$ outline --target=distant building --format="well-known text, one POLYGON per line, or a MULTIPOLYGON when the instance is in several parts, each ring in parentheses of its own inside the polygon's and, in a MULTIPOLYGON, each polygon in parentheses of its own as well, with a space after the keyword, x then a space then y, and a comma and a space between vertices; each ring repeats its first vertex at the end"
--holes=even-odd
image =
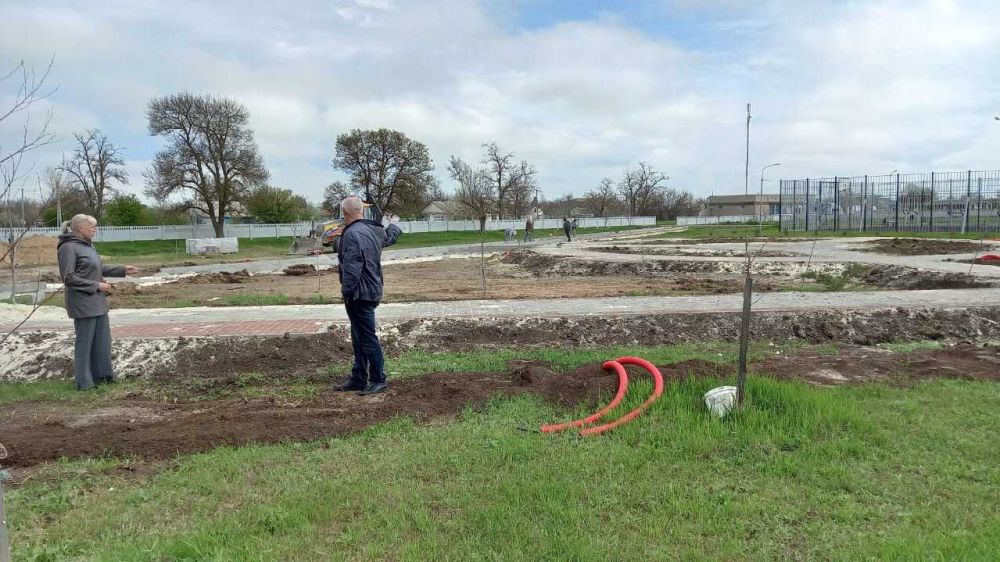
POLYGON ((424 220, 431 221, 440 221, 461 220, 469 217, 469 212, 459 203, 455 201, 433 201, 421 211, 421 216, 424 220))
POLYGON ((776 194, 751 194, 747 195, 727 195, 709 196, 702 216, 747 216, 776 215, 780 213, 780 196, 776 194))

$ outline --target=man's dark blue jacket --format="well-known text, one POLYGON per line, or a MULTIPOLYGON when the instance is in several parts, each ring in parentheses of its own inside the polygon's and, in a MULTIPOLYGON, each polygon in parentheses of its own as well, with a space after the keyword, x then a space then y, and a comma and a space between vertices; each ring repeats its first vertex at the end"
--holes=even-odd
POLYGON ((339 275, 342 288, 342 295, 345 300, 357 300, 380 301, 383 291, 383 278, 380 260, 382 248, 394 244, 401 233, 400 227, 392 223, 386 230, 380 224, 364 218, 353 222, 345 227, 338 244, 339 275))

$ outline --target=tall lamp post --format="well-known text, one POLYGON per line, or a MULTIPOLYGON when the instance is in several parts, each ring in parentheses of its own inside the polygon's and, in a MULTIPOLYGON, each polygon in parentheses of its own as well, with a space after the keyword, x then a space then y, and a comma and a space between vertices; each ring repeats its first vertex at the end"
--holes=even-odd
POLYGON ((761 171, 760 186, 760 194, 763 195, 763 191, 764 171, 767 169, 771 167, 780 166, 780 163, 773 163, 763 167, 761 171))
MULTIPOLYGON (((760 182, 760 195, 763 196, 763 190, 764 174, 765 170, 771 167, 779 166, 781 163, 773 163, 767 165, 763 167, 761 171, 760 182)), ((759 227, 762 222, 763 209, 761 208, 762 203, 760 200, 757 202, 758 214, 759 214, 758 219, 759 227)))

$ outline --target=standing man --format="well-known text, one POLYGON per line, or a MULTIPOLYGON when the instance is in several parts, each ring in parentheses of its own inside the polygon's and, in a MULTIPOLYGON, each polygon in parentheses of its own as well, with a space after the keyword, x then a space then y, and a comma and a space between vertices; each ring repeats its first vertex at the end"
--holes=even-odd
POLYGON ((569 243, 572 241, 571 236, 571 230, 572 226, 568 218, 563 217, 563 229, 569 243))
POLYGON ((363 218, 363 204, 360 198, 351 195, 342 201, 342 208, 345 224, 338 246, 339 277, 342 287, 342 294, 351 327, 351 335, 355 360, 352 369, 350 379, 336 388, 340 391, 359 391, 359 395, 370 395, 385 391, 387 386, 384 368, 384 356, 376 333, 375 312, 383 293, 383 278, 380 260, 382 248, 394 244, 402 230, 395 224, 390 224, 386 230, 379 223, 363 218))
POLYGON ((534 227, 533 220, 530 215, 526 220, 525 227, 525 231, 524 242, 528 242, 533 241, 533 233, 534 227))

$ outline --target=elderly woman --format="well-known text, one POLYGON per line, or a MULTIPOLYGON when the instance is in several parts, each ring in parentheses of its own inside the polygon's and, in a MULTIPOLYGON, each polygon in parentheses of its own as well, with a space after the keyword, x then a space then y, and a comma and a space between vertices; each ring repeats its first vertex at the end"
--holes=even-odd
POLYGON ((111 339, 106 295, 111 294, 111 285, 105 282, 104 277, 122 277, 140 272, 138 268, 130 266, 109 267, 103 265, 92 241, 97 232, 97 221, 91 216, 80 214, 63 224, 63 234, 59 236, 58 251, 59 272, 65 287, 65 298, 67 313, 73 320, 76 334, 74 364, 76 386, 78 390, 89 390, 97 384, 114 382, 110 345, 111 339))

